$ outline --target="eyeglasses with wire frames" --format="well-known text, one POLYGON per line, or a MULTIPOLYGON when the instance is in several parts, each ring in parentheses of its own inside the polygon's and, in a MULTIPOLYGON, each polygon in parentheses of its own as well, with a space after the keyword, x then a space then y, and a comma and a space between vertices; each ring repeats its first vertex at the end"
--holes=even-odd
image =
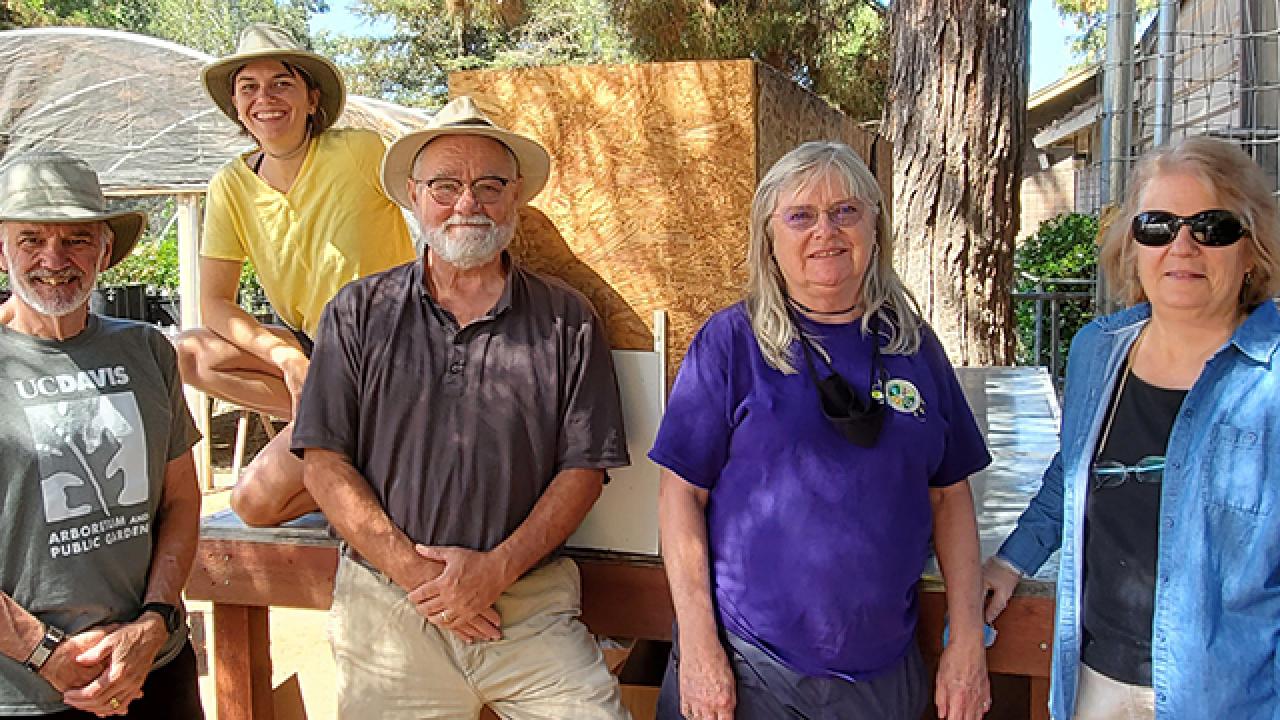
POLYGON ((854 199, 846 199, 823 209, 813 205, 797 205, 783 207, 771 215, 778 218, 789 228, 796 231, 808 230, 818 223, 821 215, 825 214, 836 227, 847 228, 856 226, 869 211, 868 206, 854 199))
POLYGON ((1137 483, 1162 483, 1166 460, 1163 456, 1146 456, 1133 465, 1127 465, 1114 461, 1099 461, 1094 463, 1092 475, 1094 489, 1115 488, 1121 486, 1130 479, 1137 483))
POLYGON ((1137 243, 1150 247, 1158 247, 1170 244, 1184 226, 1190 229, 1192 237, 1197 244, 1208 247, 1225 247, 1233 244, 1249 232, 1236 213, 1222 209, 1210 209, 1188 216, 1181 216, 1171 212, 1159 210, 1140 212, 1132 220, 1132 236, 1137 243))
POLYGON ((507 186, 511 183, 511 179, 497 176, 483 176, 468 184, 457 178, 447 177, 438 177, 425 180, 414 178, 410 178, 414 183, 425 185, 434 202, 446 207, 455 205, 465 192, 469 188, 476 203, 483 205, 492 204, 500 200, 507 186))

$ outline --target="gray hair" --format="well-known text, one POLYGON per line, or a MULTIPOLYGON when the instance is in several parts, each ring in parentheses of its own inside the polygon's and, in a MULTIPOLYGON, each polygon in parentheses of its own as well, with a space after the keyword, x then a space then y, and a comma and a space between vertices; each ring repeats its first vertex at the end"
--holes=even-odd
POLYGON ((1244 307, 1254 306, 1276 295, 1280 288, 1280 221, 1275 197, 1270 193, 1271 183, 1257 163, 1235 144, 1215 138, 1196 136, 1154 150, 1144 155, 1137 165, 1123 202, 1102 231, 1099 264, 1108 281, 1110 296, 1130 306, 1148 299, 1137 277, 1136 243, 1132 241, 1131 219, 1140 211, 1143 196, 1149 184, 1161 176, 1184 172, 1201 180, 1216 194, 1220 206, 1239 215, 1248 231, 1247 239, 1255 266, 1240 289, 1239 304, 1244 307))
POLYGON ((852 149, 843 143, 816 141, 802 144, 789 152, 774 164, 759 183, 751 207, 746 304, 754 335, 768 364, 787 375, 797 372, 789 357, 791 345, 799 336, 788 312, 784 279, 774 254, 770 220, 783 189, 801 187, 823 175, 833 174, 842 179, 853 198, 876 209, 875 240, 861 286, 861 300, 864 311, 861 319, 862 333, 880 332, 888 337, 884 353, 907 355, 917 353, 921 342, 922 323, 918 304, 892 266, 893 243, 883 195, 872 173, 852 149))

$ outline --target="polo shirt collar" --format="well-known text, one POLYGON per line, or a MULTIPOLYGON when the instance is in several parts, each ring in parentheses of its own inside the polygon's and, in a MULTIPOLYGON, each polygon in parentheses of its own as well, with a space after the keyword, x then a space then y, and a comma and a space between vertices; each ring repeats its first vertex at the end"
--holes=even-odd
MULTIPOLYGON (((487 313, 487 317, 497 317, 512 308, 513 288, 514 280, 519 272, 515 262, 507 250, 502 250, 501 255, 505 275, 503 291, 492 309, 487 313)), ((439 308, 438 303, 429 291, 425 281, 426 254, 414 264, 413 276, 412 280, 416 287, 422 301, 428 303, 433 307, 439 308)))

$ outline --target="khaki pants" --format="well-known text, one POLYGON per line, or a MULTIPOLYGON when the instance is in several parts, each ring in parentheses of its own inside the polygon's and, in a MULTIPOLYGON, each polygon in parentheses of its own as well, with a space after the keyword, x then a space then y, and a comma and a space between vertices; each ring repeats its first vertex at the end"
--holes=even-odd
POLYGON ((1154 692, 1152 688, 1123 683, 1100 673, 1081 663, 1080 668, 1075 720, 1153 720, 1155 716, 1154 703, 1154 692))
POLYGON ((580 578, 576 564, 563 558, 529 573, 501 595, 496 607, 502 619, 502 640, 467 645, 450 632, 436 628, 417 613, 403 590, 386 578, 344 557, 339 565, 330 620, 330 636, 337 668, 338 717, 343 720, 412 720, 438 718, 474 720, 486 703, 501 717, 512 720, 627 720, 616 679, 607 671, 599 647, 580 621, 580 578))

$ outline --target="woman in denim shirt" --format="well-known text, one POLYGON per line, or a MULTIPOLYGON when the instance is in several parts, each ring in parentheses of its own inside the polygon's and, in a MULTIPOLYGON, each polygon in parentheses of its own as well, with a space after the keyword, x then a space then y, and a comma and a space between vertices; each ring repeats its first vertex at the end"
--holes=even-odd
POLYGON ((1193 137, 1149 154, 1140 164, 1124 204, 1104 233, 1101 264, 1115 294, 1132 307, 1091 323, 1073 339, 1068 366, 1060 450, 1045 473, 1042 486, 1006 542, 984 568, 990 621, 1002 611, 1020 576, 1034 572, 1061 546, 1050 706, 1054 718, 1280 718, 1280 369, 1280 314, 1271 298, 1277 293, 1277 213, 1271 182, 1243 151, 1224 141, 1193 137))

